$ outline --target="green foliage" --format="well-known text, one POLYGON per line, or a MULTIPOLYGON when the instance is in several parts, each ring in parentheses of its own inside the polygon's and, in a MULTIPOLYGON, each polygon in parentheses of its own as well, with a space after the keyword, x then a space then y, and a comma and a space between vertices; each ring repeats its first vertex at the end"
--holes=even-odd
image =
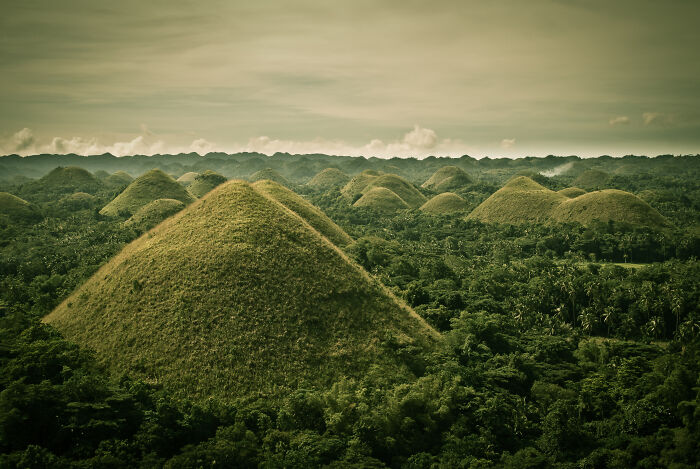
POLYGON ((344 186, 349 180, 349 176, 337 168, 327 168, 314 176, 307 184, 309 186, 314 188, 323 190, 331 188, 340 187, 344 186))
POLYGON ((604 188, 610 179, 610 175, 603 171, 595 169, 591 169, 585 171, 578 176, 572 183, 576 186, 581 187, 587 190, 604 188))
POLYGON ((400 210, 409 209, 410 207, 404 200, 391 190, 383 187, 373 187, 367 191, 358 199, 353 204, 354 207, 365 207, 383 213, 392 213, 400 210))
POLYGON ((443 192, 428 201, 420 207, 420 210, 427 213, 437 215, 454 213, 467 210, 468 206, 465 200, 459 196, 451 192, 443 192))
POLYGON ((252 183, 253 182, 264 180, 269 180, 277 183, 288 188, 291 187, 291 183, 287 179, 274 169, 270 168, 266 168, 252 174, 249 179, 252 183))
POLYGON ((132 227, 141 232, 149 230, 164 220, 185 208, 185 204, 178 200, 172 199, 158 199, 145 205, 137 210, 135 214, 125 221, 126 226, 132 227))
POLYGON ((432 190, 439 193, 461 189, 473 182, 472 178, 463 170, 461 168, 454 166, 444 166, 434 173, 428 180, 423 183, 421 187, 432 190))
POLYGON ((31 223, 36 221, 41 218, 41 214, 37 208, 28 202, 11 194, 4 192, 0 192, 0 223, 10 223, 31 223))
POLYGON ((219 174, 209 170, 207 170, 201 174, 197 175, 193 182, 187 188, 188 192, 196 198, 199 198, 206 194, 219 185, 225 183, 227 178, 219 174))

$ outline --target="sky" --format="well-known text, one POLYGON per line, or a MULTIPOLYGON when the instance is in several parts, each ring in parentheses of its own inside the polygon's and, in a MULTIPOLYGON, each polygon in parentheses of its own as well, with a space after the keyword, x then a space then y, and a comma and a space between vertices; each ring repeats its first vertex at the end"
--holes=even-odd
POLYGON ((511 157, 557 155, 700 154, 700 3, 696 0, 493 0, 485 1, 343 0, 169 1, 24 0, 0 2, 0 154, 69 153, 114 155, 222 151, 242 151, 345 154, 386 157, 435 156, 511 157))

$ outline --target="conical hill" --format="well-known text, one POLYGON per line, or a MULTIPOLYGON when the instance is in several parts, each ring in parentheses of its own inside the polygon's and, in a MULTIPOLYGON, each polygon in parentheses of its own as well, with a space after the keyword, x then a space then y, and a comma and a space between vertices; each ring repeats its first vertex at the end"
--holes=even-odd
POLYGON ((166 198, 178 200, 186 204, 191 203, 194 199, 183 186, 176 182, 172 177, 157 169, 154 169, 147 172, 136 179, 121 193, 101 210, 100 213, 107 216, 132 215, 140 208, 153 201, 159 199, 166 198))
POLYGON ((427 202, 420 207, 420 210, 426 213, 437 215, 444 214, 448 214, 463 211, 467 209, 467 204, 465 200, 458 195, 451 192, 444 192, 427 201, 427 202))
POLYGON ((340 187, 346 184, 350 178, 342 171, 336 168, 326 168, 314 176, 307 184, 308 186, 320 189, 327 189, 335 187, 340 187))
POLYGON ((586 193, 586 191, 580 188, 576 187, 569 187, 558 191, 557 192, 569 198, 573 198, 577 197, 586 193))
POLYGON ((286 187, 290 187, 291 185, 289 181, 277 171, 271 168, 266 168, 253 173, 250 177, 250 181, 254 182, 262 180, 270 180, 282 185, 286 187))
POLYGON ((392 213, 398 210, 410 209, 410 207, 404 200, 391 190, 383 187, 373 187, 364 193, 353 205, 355 207, 367 207, 378 212, 385 213, 392 213))
POLYGON ((11 222, 30 222, 35 221, 41 217, 39 210, 33 205, 21 198, 6 192, 0 192, 0 221, 4 218, 11 222))
POLYGON ((568 199, 567 197, 544 187, 524 175, 513 178, 503 187, 490 196, 469 214, 468 218, 482 221, 488 223, 518 224, 530 222, 545 222, 550 220, 552 212, 561 202, 568 199))
POLYGON ((105 183, 111 186, 116 187, 122 187, 131 183, 134 179, 129 174, 124 171, 117 171, 105 178, 105 183))
POLYGON ((360 378, 374 365, 408 380, 413 376, 404 356, 396 351, 396 343, 430 349, 440 339, 437 333, 304 219, 270 194, 273 190, 241 181, 229 181, 125 247, 122 251, 44 319, 73 341, 96 350, 97 356, 115 374, 123 373, 162 385, 173 393, 200 401, 213 397, 228 400, 261 395, 281 396, 293 387, 324 387, 343 378, 360 378))
POLYGON ((605 222, 610 221, 654 228, 663 228, 671 226, 668 220, 646 202, 632 193, 614 189, 607 189, 588 193, 566 200, 553 211, 553 218, 560 222, 576 222, 586 226, 598 221, 605 222))
POLYGON ((186 205, 177 199, 158 199, 145 205, 136 211, 125 223, 126 226, 132 226, 138 229, 145 231, 155 226, 159 223, 183 209, 186 205))
POLYGON ((357 200, 360 195, 366 194, 371 190, 375 188, 385 188, 393 192, 411 208, 418 208, 426 202, 427 198, 411 184, 401 177, 394 174, 384 173, 379 173, 375 171, 363 171, 348 182, 341 191, 344 196, 352 200, 357 200))
POLYGON ((187 186, 195 181, 195 180, 199 174, 200 173, 190 171, 185 173, 176 179, 177 182, 185 186, 187 186))
POLYGON ((432 190, 439 193, 449 191, 460 189, 473 182, 470 176, 460 168, 455 166, 445 166, 436 171, 427 181, 423 183, 422 187, 432 190))
POLYGON ((190 194, 196 198, 199 198, 227 180, 225 177, 211 170, 207 170, 200 174, 197 175, 192 183, 187 186, 187 189, 190 194))
POLYGON ((41 191, 47 192, 79 192, 94 193, 102 187, 102 182, 95 177, 92 173, 82 168, 73 166, 67 167, 58 167, 54 169, 34 183, 41 191))

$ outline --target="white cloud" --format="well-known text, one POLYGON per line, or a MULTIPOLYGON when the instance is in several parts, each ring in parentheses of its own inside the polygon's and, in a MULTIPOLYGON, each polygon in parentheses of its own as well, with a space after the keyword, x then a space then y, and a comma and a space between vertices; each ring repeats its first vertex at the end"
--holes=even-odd
POLYGON ((23 155, 35 152, 36 139, 31 129, 27 128, 23 128, 4 140, 5 141, 0 141, 0 150, 7 154, 15 153, 23 155))
POLYGON ((610 119, 609 121, 609 125, 613 126, 618 125, 627 125, 631 122, 628 116, 617 116, 615 117, 610 119))
POLYGON ((508 149, 512 148, 515 144, 516 140, 513 138, 510 139, 506 138, 501 141, 500 146, 503 149, 508 149))
POLYGON ((644 125, 669 125, 673 123, 673 116, 665 113, 657 112, 644 112, 642 115, 644 125))
POLYGON ((195 139, 190 146, 190 150, 196 152, 201 155, 204 155, 214 150, 215 146, 212 142, 210 142, 203 138, 195 139))
POLYGON ((423 128, 416 124, 411 131, 404 135, 403 142, 411 146, 411 147, 429 149, 435 147, 437 140, 437 135, 435 131, 431 129, 423 128))

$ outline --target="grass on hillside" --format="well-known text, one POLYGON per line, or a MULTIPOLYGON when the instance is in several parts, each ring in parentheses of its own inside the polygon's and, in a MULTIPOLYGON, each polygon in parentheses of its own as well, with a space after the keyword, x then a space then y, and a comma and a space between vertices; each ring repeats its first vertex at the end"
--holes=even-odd
POLYGON ((579 187, 586 189, 596 189, 600 188, 605 185, 609 181, 609 177, 608 173, 600 170, 594 169, 589 169, 580 174, 573 182, 573 185, 579 187))
POLYGON ((307 184, 308 186, 320 189, 324 189, 343 186, 350 180, 349 176, 337 168, 326 168, 314 176, 307 184))
POLYGON ((445 192, 462 188, 467 185, 471 184, 473 180, 465 171, 458 167, 454 166, 444 166, 436 171, 421 187, 432 190, 436 192, 445 192))
POLYGON ((211 170, 205 170, 202 174, 198 174, 193 181, 187 188, 189 193, 196 198, 200 198, 204 195, 212 190, 219 185, 227 181, 227 179, 223 176, 211 170))
POLYGON ((185 207, 184 203, 178 200, 165 198, 163 199, 158 199, 147 204, 137 210, 135 214, 125 221, 125 225, 134 227, 142 231, 147 231, 169 217, 180 211, 185 207))
POLYGON ((21 221, 33 221, 41 217, 39 210, 33 205, 21 198, 6 192, 0 192, 0 214, 8 220, 12 222, 21 221))
POLYGON ((325 387, 342 378, 362 378, 372 366, 401 379, 411 379, 411 355, 400 351, 403 347, 432 347, 439 338, 437 333, 300 216, 269 195, 276 192, 239 181, 230 181, 135 240, 44 319, 73 341, 95 349, 100 360, 117 376, 122 373, 162 385, 177 395, 200 401, 213 397, 228 400, 265 395, 281 397, 290 389, 301 387, 325 387))
POLYGON ((586 193, 586 191, 577 187, 569 187, 558 191, 558 193, 565 196, 569 198, 573 198, 577 197, 586 193))
POLYGON ((105 184, 115 187, 119 187, 130 184, 134 179, 133 177, 124 171, 118 171, 105 178, 105 184))
POLYGON ((194 199, 183 186, 178 183, 170 176, 157 169, 153 169, 133 181, 126 189, 100 211, 101 214, 109 216, 134 215, 138 209, 155 200, 164 198, 175 199, 187 204, 191 203, 194 199))
POLYGON ((468 208, 466 201, 456 194, 449 192, 444 192, 427 201, 427 202, 420 207, 420 210, 426 213, 433 214, 448 214, 463 211, 468 208))
POLYGON ((355 207, 367 207, 378 212, 385 213, 392 213, 398 210, 409 209, 411 208, 404 200, 391 190, 383 187, 374 187, 363 194, 353 205, 355 207))
POLYGON ((190 171, 185 173, 176 179, 177 182, 185 186, 187 186, 195 181, 196 177, 199 176, 199 173, 190 171))
POLYGON ((291 187, 291 183, 287 179, 274 169, 270 168, 266 168, 253 173, 249 178, 251 182, 255 182, 261 180, 270 180, 282 185, 286 187, 291 187))

